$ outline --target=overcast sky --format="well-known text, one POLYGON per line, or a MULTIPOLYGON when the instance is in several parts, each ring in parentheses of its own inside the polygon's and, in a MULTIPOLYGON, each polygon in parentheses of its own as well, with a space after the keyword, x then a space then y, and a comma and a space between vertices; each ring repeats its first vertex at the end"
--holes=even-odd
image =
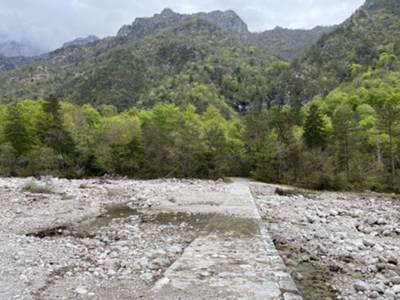
POLYGON ((11 38, 15 40, 27 39, 43 45, 48 48, 54 48, 60 46, 64 42, 82 36, 93 34, 102 37, 116 34, 117 30, 124 24, 130 24, 137 17, 143 17, 150 16, 166 7, 182 13, 192 13, 200 11, 204 11, 233 9, 241 16, 248 25, 251 31, 260 31, 273 28, 278 25, 289 28, 311 28, 317 25, 327 25, 338 24, 351 15, 357 8, 361 6, 364 0, 196 0, 92 0, 0 0, 0 36, 11 38))

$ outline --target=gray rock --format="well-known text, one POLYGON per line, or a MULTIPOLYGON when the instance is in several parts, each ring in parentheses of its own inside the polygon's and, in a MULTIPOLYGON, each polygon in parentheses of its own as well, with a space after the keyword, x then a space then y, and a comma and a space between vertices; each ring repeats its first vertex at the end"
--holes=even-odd
POLYGON ((140 276, 141 279, 147 282, 149 282, 153 281, 154 276, 152 275, 154 274, 147 272, 149 273, 145 273, 140 276))
POLYGON ((364 239, 363 242, 363 244, 367 247, 374 247, 376 243, 374 241, 370 240, 368 240, 364 239))
POLYGON ((284 300, 302 300, 303 298, 301 296, 291 293, 285 293, 283 296, 284 300))
POLYGON ((392 287, 391 290, 394 294, 400 294, 400 285, 396 285, 392 287))
POLYGON ((366 221, 365 223, 371 226, 376 225, 378 220, 374 217, 369 217, 366 221))
POLYGON ((398 265, 398 261, 397 257, 396 257, 392 255, 389 255, 385 257, 387 261, 389 264, 398 265))
POLYGON ((387 281, 395 285, 400 285, 400 276, 396 276, 396 277, 391 278, 387 281))
POLYGON ((383 218, 379 218, 376 222, 377 225, 384 225, 388 224, 387 220, 383 218))
POLYGON ((317 220, 317 218, 313 216, 307 215, 306 217, 307 221, 311 224, 315 223, 317 220))
POLYGON ((356 281, 353 285, 354 289, 359 292, 364 292, 369 290, 370 288, 368 284, 363 281, 359 280, 360 281, 356 281))
POLYGON ((173 253, 178 254, 182 252, 182 247, 178 245, 175 245, 171 246, 168 250, 168 252, 172 252, 173 253))
POLYGON ((87 289, 85 287, 81 286, 80 286, 76 288, 75 292, 78 294, 79 294, 83 295, 88 293, 87 289))

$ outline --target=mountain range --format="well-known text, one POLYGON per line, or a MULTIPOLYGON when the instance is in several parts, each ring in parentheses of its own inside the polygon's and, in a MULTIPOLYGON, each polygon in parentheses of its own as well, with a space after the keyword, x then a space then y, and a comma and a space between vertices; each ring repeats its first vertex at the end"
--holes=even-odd
POLYGON ((211 103, 228 115, 258 102, 266 105, 291 103, 295 100, 304 103, 319 95, 325 95, 339 85, 351 79, 351 66, 358 65, 364 70, 372 67, 378 58, 381 47, 392 45, 398 55, 400 47, 400 3, 395 0, 369 0, 344 23, 331 27, 317 27, 311 30, 291 30, 278 27, 261 33, 251 33, 243 20, 232 10, 188 15, 177 13, 168 8, 150 18, 137 18, 132 24, 123 26, 115 37, 79 39, 61 48, 31 60, 0 57, 0 102, 8 102, 23 98, 40 98, 53 93, 66 100, 78 103, 90 103, 94 105, 112 104, 123 110, 132 106, 147 107, 159 102, 170 102, 184 105, 189 102, 201 110, 211 103))

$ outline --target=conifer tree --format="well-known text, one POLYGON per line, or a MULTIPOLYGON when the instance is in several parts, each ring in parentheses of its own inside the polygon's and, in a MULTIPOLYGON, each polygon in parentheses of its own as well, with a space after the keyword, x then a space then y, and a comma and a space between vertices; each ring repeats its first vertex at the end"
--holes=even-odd
POLYGON ((316 148, 325 149, 327 142, 327 137, 325 125, 319 109, 317 105, 312 104, 309 109, 309 113, 306 119, 304 126, 304 142, 308 148, 316 148))

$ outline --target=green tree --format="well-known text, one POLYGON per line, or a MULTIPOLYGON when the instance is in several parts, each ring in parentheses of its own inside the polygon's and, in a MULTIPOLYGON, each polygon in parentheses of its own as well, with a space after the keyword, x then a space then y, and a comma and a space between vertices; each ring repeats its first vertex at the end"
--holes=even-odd
POLYGON ((327 134, 324 121, 322 117, 321 113, 317 105, 313 104, 309 107, 309 112, 306 118, 304 126, 304 142, 308 148, 316 148, 325 149, 327 142, 327 134))
POLYGON ((14 104, 9 106, 7 111, 8 117, 6 121, 5 130, 6 139, 12 146, 16 151, 18 156, 28 152, 32 147, 31 140, 26 129, 17 106, 18 105, 14 104))

